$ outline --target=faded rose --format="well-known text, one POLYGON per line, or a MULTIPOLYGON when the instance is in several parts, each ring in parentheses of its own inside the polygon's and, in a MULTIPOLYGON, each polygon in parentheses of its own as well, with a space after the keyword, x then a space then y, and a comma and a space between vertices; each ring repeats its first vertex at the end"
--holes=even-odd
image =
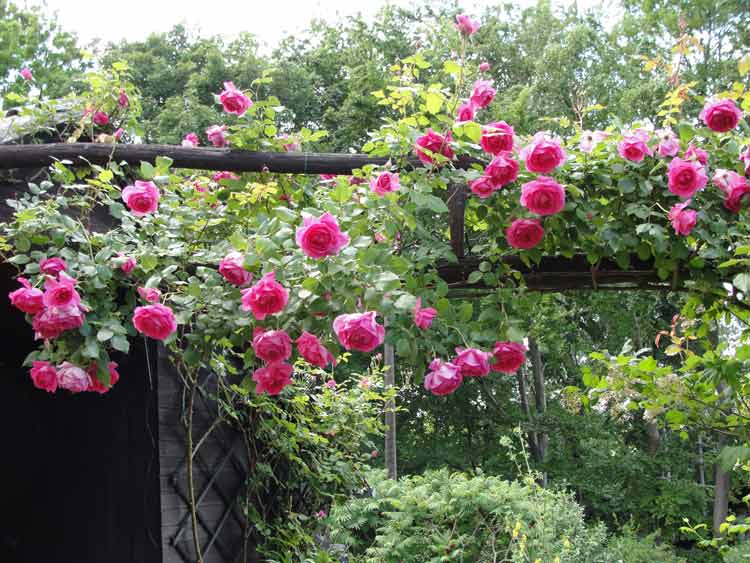
POLYGON ((48 259, 42 259, 39 263, 39 268, 41 273, 52 276, 57 276, 61 272, 67 270, 67 264, 64 259, 57 257, 53 257, 48 259))
POLYGON ((161 292, 159 289, 155 288, 138 287, 137 292, 142 299, 149 303, 158 303, 161 298, 161 292))
POLYGON ((227 147, 228 143, 225 136, 225 132, 227 129, 226 125, 217 126, 219 125, 214 125, 207 128, 205 132, 208 139, 214 147, 219 148, 227 147))
POLYGON ((421 298, 417 298, 416 301, 413 313, 414 323, 417 327, 423 330, 428 329, 438 314, 437 310, 431 307, 421 308, 421 298))
POLYGON ((669 210, 668 217, 676 233, 683 236, 688 236, 696 224, 697 220, 697 212, 686 208, 690 205, 691 201, 690 198, 686 201, 675 205, 669 210))
POLYGON ((186 134, 182 140, 181 145, 188 148, 194 148, 199 146, 200 142, 199 138, 196 133, 193 132, 186 134))
POLYGON ((77 393, 87 391, 91 384, 91 380, 89 374, 81 368, 69 362, 64 362, 58 366, 57 373, 57 382, 59 387, 67 390, 73 393, 77 393))
POLYGON ((35 339, 53 339, 58 337, 62 332, 78 328, 84 323, 84 314, 78 306, 72 305, 67 307, 55 307, 47 308, 43 311, 35 316, 32 322, 32 328, 35 330, 35 339))
POLYGON ((708 153, 704 150, 694 146, 695 145, 690 144, 685 152, 684 157, 687 160, 697 160, 701 164, 705 166, 708 161, 708 153))
POLYGON ((40 289, 34 288, 26 278, 20 277, 16 279, 23 287, 9 293, 9 298, 13 306, 25 313, 35 315, 44 310, 43 293, 40 289))
POLYGON ((657 149, 659 156, 664 157, 673 157, 678 153, 680 148, 678 139, 671 129, 656 130, 656 135, 660 140, 657 149))

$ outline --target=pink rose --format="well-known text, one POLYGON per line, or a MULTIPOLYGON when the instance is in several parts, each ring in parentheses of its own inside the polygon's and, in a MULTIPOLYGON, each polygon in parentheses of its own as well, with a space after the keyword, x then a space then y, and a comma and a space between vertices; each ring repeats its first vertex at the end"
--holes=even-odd
POLYGON ((35 315, 44 310, 43 293, 40 289, 32 287, 29 281, 22 277, 16 279, 23 287, 9 293, 9 298, 13 306, 25 313, 35 315))
POLYGON ((468 37, 476 32, 480 27, 480 23, 474 20, 472 20, 470 16, 466 14, 460 14, 456 16, 456 20, 454 25, 457 30, 463 35, 468 37))
POLYGON ((325 382, 326 387, 327 387, 330 389, 335 390, 337 386, 336 381, 332 379, 330 379, 325 382))
POLYGON ((254 103, 241 90, 237 89, 231 80, 226 82, 224 82, 224 90, 220 93, 219 98, 224 110, 228 113, 234 114, 241 117, 254 103))
POLYGON ((699 118, 704 121, 711 130, 717 132, 728 132, 736 127, 743 115, 743 113, 737 106, 733 99, 722 99, 714 101, 708 101, 700 113, 699 118))
POLYGON ((530 211, 542 216, 555 214, 563 210, 565 203, 565 189, 551 177, 543 176, 539 176, 536 180, 523 184, 520 203, 530 211))
POLYGON ((129 256, 125 256, 121 253, 117 253, 120 259, 124 259, 120 265, 120 269, 125 275, 129 275, 137 266, 137 262, 135 258, 129 256))
POLYGON ((109 117, 107 113, 100 110, 95 112, 92 119, 94 124, 101 126, 105 126, 110 123, 109 117))
POLYGON ((696 211, 687 209, 686 208, 691 202, 690 198, 686 201, 675 205, 669 210, 668 217, 676 233, 683 236, 689 235, 697 221, 697 215, 696 211))
POLYGON ((298 138, 287 136, 289 135, 285 135, 280 138, 284 143, 283 147, 286 152, 297 152, 301 150, 301 144, 298 138))
POLYGON ((233 180, 238 180, 240 177, 232 172, 228 171, 221 171, 217 172, 213 175, 213 179, 215 182, 219 182, 224 179, 233 180))
POLYGON ((209 141, 214 147, 221 148, 226 147, 228 144, 224 134, 227 129, 226 125, 214 125, 207 128, 205 132, 209 141))
POLYGON ((233 251, 226 255, 221 261, 218 268, 219 273, 230 283, 236 286, 241 287, 250 283, 253 278, 253 274, 245 269, 244 264, 245 258, 243 254, 237 251, 233 251))
POLYGON ((705 166, 708 161, 708 154, 705 150, 698 148, 691 144, 690 144, 685 152, 684 158, 687 160, 697 160, 700 164, 705 166))
POLYGON ((348 180, 349 181, 349 185, 352 186, 361 185, 367 182, 368 181, 364 178, 356 176, 350 176, 348 180))
POLYGON ((481 62, 479 66, 479 71, 483 73, 488 72, 490 69, 490 64, 487 62, 481 62))
POLYGON ((326 212, 320 218, 304 217, 302 226, 296 230, 296 241, 298 245, 306 255, 314 259, 320 259, 330 256, 336 256, 349 242, 349 236, 342 233, 336 220, 330 213, 326 212))
POLYGON ((199 138, 196 133, 193 132, 186 134, 182 140, 181 145, 188 148, 194 148, 199 146, 200 142, 199 138))
POLYGON ((492 101, 496 95, 496 91, 492 86, 492 82, 487 80, 477 80, 474 84, 472 92, 469 101, 472 106, 476 109, 481 109, 487 107, 492 101))
POLYGON ((118 364, 115 362, 109 362, 108 364, 109 378, 110 376, 109 386, 105 386, 98 378, 97 374, 98 368, 96 363, 92 363, 89 367, 88 372, 91 382, 88 391, 103 394, 109 391, 119 380, 120 376, 117 370, 118 364))
POLYGON ((659 156, 664 157, 674 157, 678 153, 680 148, 678 139, 671 129, 656 130, 656 134, 660 140, 657 149, 659 156))
POLYGON ((58 384, 57 375, 57 371, 53 365, 46 361, 33 361, 31 370, 30 371, 30 376, 35 387, 52 393, 56 391, 58 384))
POLYGON ((122 128, 118 128, 118 129, 114 131, 113 136, 115 139, 115 140, 119 141, 123 135, 124 134, 124 130, 122 128))
POLYGON ((75 288, 76 280, 68 276, 63 272, 61 272, 59 281, 54 279, 47 279, 45 282, 45 291, 43 295, 43 301, 45 306, 49 308, 55 307, 60 308, 71 306, 79 308, 80 304, 80 296, 75 288))
POLYGON ((584 131, 580 134, 579 145, 579 150, 585 153, 591 153, 596 145, 593 132, 586 130, 588 131, 584 131))
POLYGON ((451 363, 458 367, 462 376, 467 377, 477 376, 479 377, 486 376, 490 371, 489 360, 492 354, 473 348, 464 349, 459 347, 456 350, 457 355, 451 363))
POLYGON ((720 189, 727 195, 731 190, 733 186, 744 183, 745 182, 745 178, 736 172, 724 169, 717 169, 712 179, 712 183, 720 189))
POLYGON ((750 204, 750 183, 740 176, 738 181, 730 185, 729 188, 725 193, 726 195, 724 205, 726 208, 734 213, 739 213, 741 206, 742 199, 746 198, 750 204))
POLYGON ((132 322, 137 331, 147 336, 156 340, 164 340, 177 330, 177 323, 172 309, 166 306, 159 304, 152 304, 150 305, 136 307, 133 316, 132 322))
POLYGON ((525 361, 526 348, 523 344, 516 342, 505 341, 503 342, 496 342, 492 354, 495 362, 491 365, 492 371, 510 374, 514 373, 522 366, 525 361))
POLYGON ((480 142, 483 150, 491 154, 496 155, 505 152, 509 152, 513 150, 514 142, 514 128, 503 121, 488 124, 482 127, 481 137, 480 142))
POLYGON ((558 140, 551 137, 542 132, 538 132, 534 137, 531 143, 522 149, 519 156, 523 160, 528 171, 532 172, 545 174, 550 172, 562 164, 566 161, 566 154, 562 148, 558 140))
POLYGON ((85 370, 66 361, 59 365, 57 371, 57 383, 59 387, 67 390, 73 393, 77 393, 87 391, 91 384, 91 379, 89 375, 85 370))
POLYGON ((46 259, 42 259, 39 263, 40 272, 47 275, 53 276, 57 276, 61 272, 67 270, 67 265, 64 259, 57 257, 46 259))
POLYGON ((519 249, 531 249, 538 245, 544 237, 545 231, 540 221, 533 219, 516 219, 511 224, 506 231, 506 238, 511 247, 519 249))
POLYGON ((122 191, 122 197, 128 207, 134 216, 139 217, 157 211, 160 195, 159 190, 153 182, 136 180, 134 185, 126 186, 122 191))
POLYGON ((643 135, 638 135, 637 133, 632 135, 626 135, 618 145, 617 149, 620 156, 625 159, 635 162, 642 162, 646 155, 653 156, 653 151, 647 145, 643 135))
POLYGON ((474 118, 474 109, 471 104, 463 104, 458 107, 456 122, 463 122, 472 121, 474 118))
POLYGON ((127 94, 124 89, 120 89, 118 100, 118 105, 122 108, 124 108, 128 107, 129 103, 129 98, 127 94))
POLYGON ((452 363, 448 362, 444 362, 438 359, 434 359, 429 366, 430 370, 426 375, 424 381, 424 388, 435 395, 447 395, 453 393, 462 384, 463 378, 460 372, 460 368, 452 363))
POLYGON ((745 169, 745 173, 748 174, 750 173, 750 145, 740 152, 739 158, 743 162, 745 169))
POLYGON ((161 298, 161 292, 158 288, 154 288, 138 287, 137 290, 138 295, 148 303, 158 303, 161 298))
POLYGON ((26 81, 31 81, 33 80, 33 76, 32 72, 28 67, 24 67, 20 72, 21 77, 26 81))
POLYGON ((376 322, 376 314, 375 310, 360 314, 346 314, 336 317, 333 323, 333 329, 343 347, 347 350, 355 350, 363 352, 369 352, 381 345, 384 341, 385 331, 384 327, 376 322))
POLYGON ((400 190, 400 179, 398 174, 385 171, 381 173, 375 178, 371 179, 370 186, 371 191, 381 197, 388 193, 394 192, 400 190))
POLYGON ((489 198, 495 191, 499 189, 494 180, 494 179, 487 176, 483 176, 469 182, 469 188, 474 194, 483 199, 489 198))
POLYGON ((263 367, 256 370, 253 375, 253 379, 256 383, 256 393, 266 393, 272 396, 278 395, 286 386, 292 383, 291 378, 293 367, 289 364, 281 362, 272 362, 263 367))
POLYGON ((670 163, 668 167, 668 186, 670 192, 684 199, 690 197, 699 190, 704 188, 708 180, 707 176, 704 169, 699 162, 684 160, 676 156, 670 163))
POLYGON ((72 305, 65 307, 55 307, 47 308, 33 318, 32 327, 35 330, 35 339, 53 339, 58 337, 62 332, 78 328, 84 323, 84 314, 78 306, 72 305))
POLYGON ((336 180, 338 176, 335 174, 320 174, 319 176, 324 182, 332 181, 336 180))
POLYGON ((413 313, 414 323, 418 328, 424 330, 429 328, 438 314, 437 310, 431 307, 421 308, 421 298, 417 298, 416 301, 413 313))
POLYGON ((420 161, 426 164, 434 163, 433 156, 439 154, 450 160, 454 158, 454 153, 450 145, 453 137, 449 131, 445 137, 437 133, 430 128, 427 132, 416 140, 416 153, 420 161))
POLYGON ((299 353, 307 362, 320 368, 324 368, 329 364, 336 364, 334 356, 322 344, 316 336, 304 330, 296 342, 299 353))
POLYGON ((265 331, 259 328, 255 330, 252 346, 256 356, 262 360, 268 363, 286 360, 291 356, 292 350, 292 344, 289 336, 284 330, 273 330, 265 331))
POLYGON ((484 175, 492 179, 496 187, 501 187, 514 182, 517 178, 519 170, 519 165, 517 161, 510 157, 510 153, 500 153, 493 159, 489 165, 485 168, 484 175))
POLYGON ((275 281, 275 272, 272 271, 264 275, 256 284, 249 288, 242 290, 241 306, 243 310, 252 312, 256 319, 263 320, 268 315, 275 314, 283 310, 288 301, 288 292, 282 285, 275 281))

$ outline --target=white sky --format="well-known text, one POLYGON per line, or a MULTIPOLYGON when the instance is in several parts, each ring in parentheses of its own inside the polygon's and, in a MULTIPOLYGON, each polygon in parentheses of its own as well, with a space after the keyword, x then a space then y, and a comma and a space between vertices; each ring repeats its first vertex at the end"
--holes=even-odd
MULTIPOLYGON (((370 18, 386 3, 405 6, 416 2, 407 0, 156 0, 131 0, 106 2, 102 0, 15 0, 16 4, 45 5, 50 12, 57 12, 59 21, 64 29, 76 32, 84 45, 97 37, 105 41, 140 40, 152 33, 166 31, 178 23, 185 23, 191 30, 200 30, 203 35, 223 34, 230 39, 243 31, 249 31, 268 47, 273 47, 284 36, 303 30, 312 19, 317 17, 332 21, 359 13, 370 18)), ((478 12, 480 6, 499 3, 494 0, 465 0, 461 4, 467 13, 478 12)), ((580 9, 599 4, 599 0, 576 0, 580 9)), ((574 0, 551 0, 556 5, 570 5, 574 0)), ((518 4, 525 6, 534 4, 536 0, 519 0, 518 4)))

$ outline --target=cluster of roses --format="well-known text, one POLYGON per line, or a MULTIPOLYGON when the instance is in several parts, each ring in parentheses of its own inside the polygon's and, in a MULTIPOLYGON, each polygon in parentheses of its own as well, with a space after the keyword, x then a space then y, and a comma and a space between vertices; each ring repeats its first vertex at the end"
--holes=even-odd
MULTIPOLYGON (((219 100, 226 112, 240 117, 246 113, 249 108, 253 106, 251 99, 242 91, 235 86, 233 82, 228 81, 224 83, 224 89, 219 95, 219 100)), ((205 134, 209 141, 214 147, 221 148, 227 147, 229 144, 225 134, 228 128, 226 125, 212 125, 206 129, 205 134)), ((194 132, 187 133, 182 141, 182 146, 192 148, 199 146, 200 142, 198 135, 194 132)))
POLYGON ((462 383, 464 377, 485 377, 492 371, 509 374, 515 373, 524 363, 526 350, 525 346, 519 342, 497 342, 492 352, 487 352, 474 348, 456 348, 457 355, 453 360, 446 362, 435 358, 429 365, 430 370, 424 379, 424 388, 436 395, 445 395, 453 393, 462 383))
POLYGON ((59 388, 67 390, 73 393, 78 393, 87 391, 104 394, 119 381, 119 374, 117 370, 117 363, 109 361, 108 366, 110 383, 108 387, 102 384, 97 377, 97 364, 93 361, 87 370, 66 361, 56 367, 47 361, 33 361, 30 375, 35 387, 53 393, 59 388))

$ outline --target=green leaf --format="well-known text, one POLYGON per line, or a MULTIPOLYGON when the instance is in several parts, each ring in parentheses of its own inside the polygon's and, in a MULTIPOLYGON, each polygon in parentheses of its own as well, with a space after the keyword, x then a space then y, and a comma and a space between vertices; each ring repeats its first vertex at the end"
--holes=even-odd
POLYGON ((106 328, 103 328, 98 331, 97 336, 97 340, 100 342, 104 342, 110 339, 114 336, 114 333, 110 330, 106 328))
POLYGON ((456 75, 460 74, 461 70, 460 64, 454 61, 445 61, 443 67, 444 72, 451 75, 456 75))
POLYGON ((154 178, 155 174, 155 170, 154 166, 150 163, 143 160, 140 165, 140 173, 142 177, 147 180, 154 178))
POLYGON ((738 71, 741 76, 745 76, 750 70, 750 55, 746 54, 738 61, 738 71))
POLYGON ((353 191, 351 187, 346 184, 339 182, 336 186, 331 192, 331 197, 335 202, 340 203, 344 203, 348 201, 351 197, 353 191))
POLYGON ((396 309, 407 310, 413 310, 416 304, 416 300, 415 296, 407 293, 402 295, 396 300, 395 305, 396 309))
POLYGON ((375 285, 378 290, 384 292, 391 291, 397 289, 401 285, 400 279, 395 273, 391 272, 383 272, 375 278, 375 285))
POLYGON ((149 254, 141 257, 138 261, 139 265, 143 271, 148 272, 154 269, 158 263, 157 257, 149 254))
POLYGON ((733 285, 740 291, 746 295, 750 295, 750 273, 741 273, 734 277, 733 281, 733 285))
POLYGON ((435 114, 439 113, 442 107, 443 102, 443 98, 441 94, 433 92, 428 92, 424 95, 426 107, 428 113, 435 114))
POLYGON ((473 315, 473 304, 469 302, 465 302, 467 303, 463 303, 459 309, 458 314, 459 318, 462 322, 466 322, 470 321, 473 315))
POLYGON ((128 340, 126 337, 119 335, 115 335, 111 340, 112 347, 116 350, 125 353, 129 353, 130 345, 128 340))
POLYGON ((483 275, 482 272, 478 271, 472 271, 468 277, 468 283, 473 284, 474 284, 480 281, 483 275))
POLYGON ((170 158, 165 156, 157 156, 155 160, 156 170, 159 175, 164 175, 168 174, 168 172, 174 161, 170 158))
POLYGON ((444 201, 437 197, 431 194, 426 194, 418 192, 411 192, 412 199, 418 207, 422 207, 427 208, 436 213, 448 213, 448 208, 444 201))
POLYGON ((636 185, 634 181, 629 177, 622 177, 618 182, 618 187, 622 193, 626 194, 635 191, 636 185))

